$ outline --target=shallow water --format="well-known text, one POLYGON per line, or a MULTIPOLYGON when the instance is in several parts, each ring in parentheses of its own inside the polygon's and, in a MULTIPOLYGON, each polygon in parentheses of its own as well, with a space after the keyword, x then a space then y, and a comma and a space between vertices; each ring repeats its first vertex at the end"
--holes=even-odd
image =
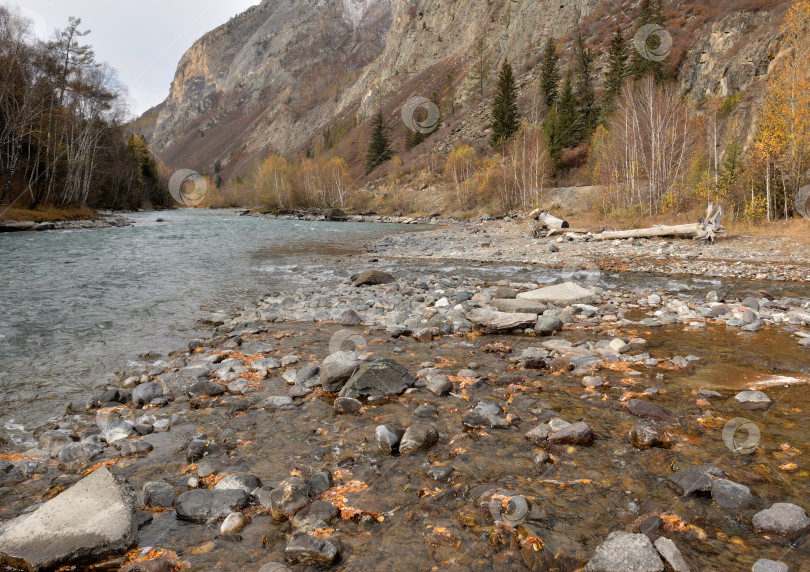
MULTIPOLYGON (((516 352, 536 344, 538 339, 515 336, 453 337, 425 345, 408 339, 368 338, 376 354, 394 357, 414 372, 427 357, 452 373, 474 358, 490 376, 488 386, 459 388, 455 394, 441 399, 423 391, 367 406, 360 416, 335 416, 328 397, 316 394, 292 411, 251 411, 231 420, 221 405, 189 414, 189 431, 203 430, 220 440, 240 438, 245 442, 227 472, 260 475, 266 485, 274 486, 291 474, 307 475, 327 467, 335 469, 337 487, 359 480, 367 487, 340 495, 348 505, 375 517, 364 523, 356 518, 331 525, 322 536, 345 543, 341 570, 577 570, 611 531, 632 529, 642 517, 655 514, 671 520, 662 533, 674 541, 695 570, 748 570, 759 557, 789 562, 792 570, 805 570, 810 560, 810 537, 792 546, 752 533, 751 515, 774 502, 793 502, 805 507, 810 488, 805 457, 810 435, 804 420, 810 404, 810 386, 768 389, 775 403, 768 411, 741 411, 728 390, 709 404, 700 405, 694 391, 713 382, 716 353, 730 346, 752 357, 745 365, 751 380, 771 375, 772 366, 758 360, 770 349, 754 338, 742 338, 715 325, 703 336, 675 327, 647 333, 651 353, 660 357, 695 353, 703 359, 684 371, 639 367, 640 376, 631 378, 622 372, 601 372, 612 384, 602 401, 584 402, 579 378, 511 367, 505 356, 481 351, 486 344, 503 343, 516 352), (665 484, 672 471, 697 463, 713 463, 723 468, 732 480, 748 485, 755 494, 755 506, 738 512, 718 508, 710 498, 680 498, 665 484), (670 449, 636 449, 627 442, 627 433, 640 419, 622 410, 622 396, 655 386, 661 393, 646 399, 672 410, 679 420, 669 427, 677 443, 670 449), (591 446, 546 446, 555 461, 543 472, 532 459, 542 449, 526 440, 523 434, 541 419, 558 415, 571 422, 583 420, 592 426, 597 438, 591 446), (427 452, 392 457, 381 454, 374 445, 374 426, 384 423, 406 425, 427 421, 435 424, 441 436, 439 445, 427 452), (515 531, 496 526, 491 513, 480 505, 479 496, 491 487, 526 496, 534 507, 531 519, 515 531), (520 417, 510 429, 464 430, 459 418, 479 400, 490 400, 495 393, 505 411, 520 417), (743 414, 762 430, 756 455, 736 455, 725 445, 721 432, 726 421, 743 414), (449 483, 434 482, 426 473, 432 465, 451 465, 456 473, 449 483), (416 406, 434 404, 440 412, 433 420, 414 416, 416 406), (540 538, 546 550, 520 549, 519 539, 540 538), (785 471, 779 466, 794 461, 800 467, 785 471), (554 563, 548 554, 565 555, 554 563)), ((258 513, 238 541, 217 535, 215 526, 182 523, 171 513, 155 515, 155 520, 141 530, 141 546, 156 544, 176 551, 196 569, 257 569, 264 562, 281 560, 291 526, 258 513)), ((324 355, 335 325, 283 325, 293 335, 284 339, 275 354, 324 355)), ((119 467, 137 487, 148 479, 167 479, 181 491, 185 483, 180 460, 155 457, 131 469, 119 467)), ((796 374, 805 365, 800 351, 786 351, 780 372, 796 374)), ((562 335, 570 340, 600 339, 605 335, 583 330, 568 330, 562 335)), ((282 394, 287 385, 278 378, 265 384, 271 393, 282 394)), ((770 332, 776 343, 788 343, 788 335, 770 332)))

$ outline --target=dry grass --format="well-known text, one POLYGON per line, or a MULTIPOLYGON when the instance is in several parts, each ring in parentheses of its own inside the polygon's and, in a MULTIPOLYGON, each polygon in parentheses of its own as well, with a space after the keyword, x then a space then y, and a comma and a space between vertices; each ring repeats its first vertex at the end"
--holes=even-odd
POLYGON ((93 219, 97 217, 97 213, 93 209, 86 207, 76 207, 60 208, 48 206, 35 209, 27 209, 9 208, 11 209, 0 208, 0 220, 44 222, 52 222, 72 220, 93 219))
POLYGON ((785 221, 785 220, 768 223, 760 223, 756 224, 744 223, 734 223, 727 225, 727 234, 733 236, 744 235, 758 237, 769 237, 786 239, 805 246, 810 246, 810 220, 798 217, 785 221))

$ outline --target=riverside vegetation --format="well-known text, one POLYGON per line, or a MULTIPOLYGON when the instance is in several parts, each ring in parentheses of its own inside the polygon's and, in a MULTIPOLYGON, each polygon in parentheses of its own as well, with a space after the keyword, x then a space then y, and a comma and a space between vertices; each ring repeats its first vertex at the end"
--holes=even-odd
POLYGON ((346 269, 343 281, 268 294, 240 311, 203 317, 212 334, 163 359, 119 372, 116 382, 68 405, 66 413, 32 432, 35 443, 3 445, 0 556, 5 563, 34 569, 97 562, 97 568, 126 570, 233 569, 272 571, 321 568, 351 569, 566 570, 801 570, 810 553, 805 456, 810 305, 805 260, 797 254, 784 276, 768 274, 767 246, 741 243, 703 247, 719 259, 740 257, 742 272, 723 282, 706 283, 705 279, 725 275, 726 264, 690 265, 689 249, 664 240, 618 241, 605 247, 621 261, 633 251, 654 263, 666 251, 681 277, 667 282, 647 274, 597 275, 570 265, 582 243, 530 239, 535 248, 549 248, 565 282, 548 288, 534 280, 522 236, 486 257, 493 262, 459 274, 450 265, 482 260, 471 240, 497 244, 509 234, 508 223, 492 221, 380 239, 364 253, 335 260, 346 269), (41 551, 54 535, 71 539, 41 551), (783 281, 751 282, 765 276, 783 281))

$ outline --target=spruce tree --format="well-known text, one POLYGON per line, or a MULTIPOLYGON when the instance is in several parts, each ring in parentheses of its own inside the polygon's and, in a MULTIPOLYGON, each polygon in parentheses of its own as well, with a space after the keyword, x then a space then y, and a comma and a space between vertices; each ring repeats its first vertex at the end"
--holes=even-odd
POLYGON ((548 141, 549 154, 557 169, 559 168, 563 149, 576 144, 581 125, 577 99, 574 93, 570 71, 566 76, 560 98, 554 110, 546 119, 545 130, 548 141))
POLYGON ((593 68, 596 55, 585 43, 580 30, 578 28, 576 40, 577 78, 577 97, 579 105, 580 129, 577 135, 579 142, 588 139, 595 129, 598 117, 594 84, 594 72, 593 68))
POLYGON ((608 68, 605 76, 600 123, 605 124, 615 110, 617 100, 621 92, 627 73, 627 61, 629 56, 626 41, 622 33, 620 28, 617 28, 608 48, 608 68))
MULTIPOLYGON (((651 74, 659 81, 665 79, 667 74, 667 69, 663 61, 652 60, 644 57, 638 49, 633 49, 629 69, 631 76, 636 80, 640 80, 651 74)), ((646 25, 654 24, 664 28, 665 20, 663 10, 663 5, 661 0, 642 0, 639 13, 636 20, 636 32, 646 25)), ((654 36, 647 39, 648 45, 652 48, 656 48, 660 38, 654 36)))
POLYGON ((495 149, 499 148, 514 134, 520 129, 520 116, 517 104, 517 91, 511 65, 505 60, 500 70, 498 85, 493 104, 491 125, 492 129, 491 144, 495 149))
POLYGON ((556 45, 552 37, 548 37, 541 65, 541 87, 545 103, 549 108, 553 106, 556 101, 558 92, 559 73, 558 68, 559 55, 557 54, 556 45))
POLYGON ((386 124, 381 109, 375 117, 372 124, 372 133, 366 155, 366 167, 365 172, 367 176, 370 173, 378 166, 387 161, 391 158, 392 154, 388 137, 386 133, 386 124))

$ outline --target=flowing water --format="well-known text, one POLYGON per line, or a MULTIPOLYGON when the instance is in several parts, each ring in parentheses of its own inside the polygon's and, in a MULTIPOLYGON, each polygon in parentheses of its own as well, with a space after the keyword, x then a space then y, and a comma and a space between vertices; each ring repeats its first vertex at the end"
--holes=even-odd
POLYGON ((270 221, 218 211, 180 210, 167 213, 134 213, 135 227, 0 235, 0 426, 12 431, 19 424, 29 428, 62 411, 69 398, 95 389, 110 372, 121 370, 140 355, 150 353, 161 355, 184 346, 198 333, 194 324, 208 313, 243 306, 273 288, 284 288, 351 274, 335 268, 335 257, 357 251, 361 242, 403 229, 383 224, 319 223, 296 221, 270 221))

